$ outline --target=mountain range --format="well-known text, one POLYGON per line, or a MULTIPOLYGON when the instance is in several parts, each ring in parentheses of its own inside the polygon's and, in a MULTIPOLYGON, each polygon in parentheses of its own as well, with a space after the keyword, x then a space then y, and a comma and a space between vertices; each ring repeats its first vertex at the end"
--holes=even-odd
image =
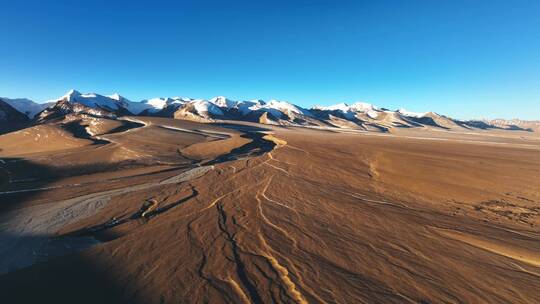
POLYGON ((25 127, 29 125, 63 120, 69 117, 70 122, 77 116, 104 117, 114 119, 119 116, 132 115, 169 117, 200 122, 211 122, 227 120, 247 121, 267 124, 321 128, 330 128, 351 129, 380 132, 390 132, 395 128, 436 128, 444 130, 492 129, 540 131, 540 121, 506 120, 501 119, 489 120, 457 120, 434 112, 416 113, 401 109, 395 111, 377 107, 369 103, 359 102, 352 104, 342 103, 330 106, 315 106, 309 109, 303 108, 285 101, 273 100, 268 101, 258 100, 235 101, 222 96, 207 100, 182 97, 154 98, 137 102, 133 102, 118 94, 104 95, 93 93, 81 93, 75 90, 71 90, 60 98, 42 103, 37 103, 27 99, 18 99, 0 98, 0 121, 2 125, 0 132, 5 133, 25 127))

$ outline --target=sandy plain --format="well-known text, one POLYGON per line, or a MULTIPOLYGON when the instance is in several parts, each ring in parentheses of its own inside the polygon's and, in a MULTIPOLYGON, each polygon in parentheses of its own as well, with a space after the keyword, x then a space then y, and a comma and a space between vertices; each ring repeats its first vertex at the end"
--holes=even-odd
POLYGON ((129 118, 134 125, 118 129, 117 122, 90 138, 81 138, 52 126, 40 126, 0 136, 0 288, 2 297, 11 303, 43 302, 134 303, 539 303, 540 299, 540 139, 536 133, 516 131, 439 131, 432 129, 395 129, 389 134, 367 132, 271 126, 246 123, 202 124, 172 119, 139 117, 129 118), (48 138, 39 143, 38 134, 48 138))

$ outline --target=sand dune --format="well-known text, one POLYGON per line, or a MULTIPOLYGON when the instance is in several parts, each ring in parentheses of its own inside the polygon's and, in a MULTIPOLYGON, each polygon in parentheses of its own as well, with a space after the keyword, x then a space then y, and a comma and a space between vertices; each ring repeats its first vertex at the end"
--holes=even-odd
POLYGON ((74 137, 72 133, 58 126, 52 125, 39 125, 0 136, 2 144, 0 150, 0 157, 3 157, 16 155, 18 156, 32 153, 47 152, 62 150, 89 145, 94 141, 91 140, 74 137))

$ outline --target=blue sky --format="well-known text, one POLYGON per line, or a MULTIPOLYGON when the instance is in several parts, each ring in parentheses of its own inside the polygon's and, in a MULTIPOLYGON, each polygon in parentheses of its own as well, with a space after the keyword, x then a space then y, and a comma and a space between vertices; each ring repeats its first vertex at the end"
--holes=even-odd
POLYGON ((364 1, 150 1, 28 1, 0 1, 0 97, 27 97, 40 102, 61 96, 69 89, 106 94, 117 92, 132 100, 161 96, 184 96, 202 98, 224 95, 234 99, 271 98, 282 99, 307 107, 316 104, 326 105, 342 102, 366 101, 382 107, 393 108, 403 107, 412 111, 433 111, 459 118, 507 118, 540 119, 540 1, 458 1, 404 1, 398 0, 364 1))

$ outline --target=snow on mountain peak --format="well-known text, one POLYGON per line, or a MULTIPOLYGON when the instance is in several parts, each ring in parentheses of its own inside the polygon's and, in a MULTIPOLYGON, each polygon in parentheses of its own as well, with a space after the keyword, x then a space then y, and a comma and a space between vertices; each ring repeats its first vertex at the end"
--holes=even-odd
POLYGON ((83 94, 76 90, 72 89, 63 96, 55 101, 64 100, 73 103, 78 103, 88 107, 94 108, 98 107, 107 108, 111 110, 118 110, 120 106, 127 108, 130 102, 122 97, 118 94, 114 94, 110 96, 106 96, 93 93, 85 93, 83 94))
POLYGON ((304 115, 311 116, 311 113, 286 101, 281 101, 273 99, 267 102, 262 101, 258 100, 254 101, 246 101, 242 102, 242 104, 238 106, 240 112, 245 113, 252 111, 259 111, 268 112, 275 117, 282 117, 283 113, 289 116, 292 114, 299 114, 304 115))
POLYGON ((345 103, 341 103, 333 105, 327 106, 316 106, 312 109, 323 111, 336 111, 341 112, 342 115, 348 119, 352 119, 355 118, 357 113, 366 113, 369 117, 374 119, 378 117, 377 108, 371 104, 363 102, 356 102, 356 103, 349 105, 345 103))
POLYGON ((178 97, 169 98, 155 97, 157 98, 153 98, 146 100, 142 101, 141 103, 148 105, 148 109, 152 112, 156 112, 163 109, 168 106, 174 104, 183 104, 192 100, 188 98, 178 97))
POLYGON ((275 99, 271 100, 262 107, 288 111, 298 114, 305 114, 303 110, 300 108, 288 102, 284 101, 274 100, 275 99))
POLYGON ((147 102, 143 102, 151 106, 155 109, 163 109, 167 104, 167 102, 168 98, 162 98, 158 97, 156 98, 152 98, 145 101, 147 102))
POLYGON ((193 100, 191 103, 199 114, 207 114, 205 113, 216 115, 224 115, 223 111, 216 105, 212 102, 205 100, 193 100))
POLYGON ((333 111, 341 111, 345 112, 349 110, 349 106, 345 103, 341 103, 337 104, 328 106, 314 106, 313 109, 321 110, 326 111, 324 110, 333 111))
POLYGON ((115 93, 111 95, 106 96, 108 97, 115 100, 119 101, 125 98, 123 97, 117 93, 115 93))
POLYGON ((406 116, 419 118, 424 116, 428 113, 426 112, 423 113, 419 112, 415 112, 407 111, 406 109, 402 108, 401 108, 396 112, 400 112, 399 113, 406 116))
POLYGON ((68 101, 72 101, 76 96, 80 96, 81 94, 80 92, 74 89, 71 89, 63 96, 59 99, 66 99, 68 101))
POLYGON ((234 108, 237 106, 238 102, 225 98, 227 97, 222 96, 218 96, 208 100, 212 103, 219 107, 228 108, 234 108))
POLYGON ((42 113, 37 117, 38 121, 50 114, 55 112, 57 108, 62 114, 73 113, 87 113, 98 116, 114 117, 118 115, 154 115, 168 117, 189 117, 198 121, 204 121, 215 118, 220 119, 269 121, 270 117, 279 123, 318 124, 333 120, 338 123, 344 119, 363 127, 367 124, 382 124, 382 129, 397 125, 413 126, 418 123, 449 128, 465 125, 476 128, 531 129, 540 130, 540 122, 533 123, 517 121, 489 121, 483 122, 467 121, 457 122, 452 119, 433 112, 416 112, 408 111, 403 108, 396 110, 389 110, 364 102, 356 102, 351 104, 343 103, 326 106, 315 106, 309 110, 285 101, 273 99, 266 102, 260 99, 235 101, 222 96, 213 97, 209 100, 180 97, 153 98, 137 102, 132 102, 117 93, 110 95, 102 95, 94 93, 82 93, 76 90, 72 89, 60 98, 53 100, 48 103, 36 103, 27 99, 17 99, 1 98, 9 105, 30 118, 36 118, 37 113, 42 113))
POLYGON ((186 97, 182 97, 176 96, 171 98, 174 100, 184 102, 188 102, 193 100, 192 98, 186 97))
POLYGON ((353 111, 358 112, 366 112, 377 109, 371 104, 363 102, 357 102, 353 104, 348 107, 353 111))
POLYGON ((376 110, 376 107, 375 107, 371 104, 363 102, 358 102, 353 104, 349 105, 346 103, 341 103, 333 105, 327 106, 316 106, 312 108, 319 110, 334 111, 340 111, 344 113, 351 112, 366 112, 374 110, 376 110))

